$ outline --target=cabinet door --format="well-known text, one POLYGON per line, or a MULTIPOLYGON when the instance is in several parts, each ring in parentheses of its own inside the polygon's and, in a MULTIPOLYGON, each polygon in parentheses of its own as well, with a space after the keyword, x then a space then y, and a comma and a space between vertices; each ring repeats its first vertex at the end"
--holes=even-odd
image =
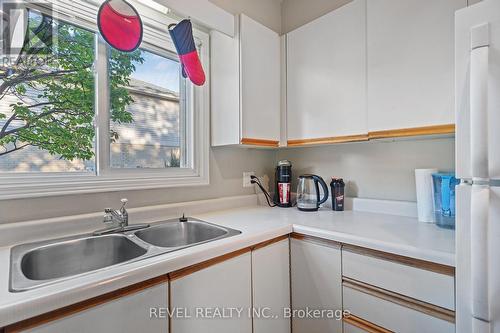
POLYGON ((253 333, 290 333, 290 319, 284 317, 284 309, 290 308, 290 267, 289 263, 290 255, 288 238, 262 248, 257 249, 252 252, 252 273, 253 295, 253 307, 260 311, 254 315, 254 324, 253 333), (273 316, 273 318, 268 318, 268 316, 273 316))
POLYGON ((369 131, 410 128, 454 123, 454 14, 456 10, 466 6, 466 0, 369 0, 367 4, 368 90, 368 121, 369 131))
POLYGON ((321 138, 363 134, 367 133, 366 113, 366 0, 355 0, 287 34, 287 120, 288 140, 314 139, 321 138))
POLYGON ((210 33, 210 66, 211 122, 211 142, 212 146, 232 145, 240 143, 240 126, 239 83, 239 64, 238 39, 226 35, 217 31, 213 30, 210 33))
POLYGON ((241 110, 242 116, 241 123, 243 139, 253 139, 270 140, 278 142, 280 137, 280 39, 277 33, 244 15, 240 15, 240 64, 241 110))
POLYGON ((110 301, 54 321, 24 331, 22 332, 45 333, 94 333, 98 332, 115 333, 168 333, 168 316, 163 317, 151 315, 162 313, 168 308, 168 285, 166 282, 156 286, 110 301))
POLYGON ((171 281, 171 309, 185 309, 185 313, 173 316, 171 330, 177 333, 203 333, 208 332, 231 333, 235 332, 252 333, 252 321, 247 311, 251 308, 251 255, 250 252, 203 269, 171 281))
MULTIPOLYGON (((291 239, 291 276, 292 306, 293 310, 319 309, 341 311, 342 307, 341 255, 340 248, 296 239, 291 239)), ((326 332, 337 333, 342 332, 342 321, 330 318, 313 319, 309 318, 300 318, 296 316, 292 319, 292 331, 295 333, 322 333, 326 332)))

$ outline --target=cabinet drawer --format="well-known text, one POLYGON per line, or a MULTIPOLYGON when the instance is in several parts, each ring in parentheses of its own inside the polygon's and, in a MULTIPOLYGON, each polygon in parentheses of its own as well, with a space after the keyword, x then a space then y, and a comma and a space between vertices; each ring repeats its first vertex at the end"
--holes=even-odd
POLYGON ((349 286, 344 283, 343 290, 343 294, 344 310, 350 311, 351 314, 390 331, 401 333, 419 333, 423 332, 436 333, 451 333, 455 332, 454 316, 447 315, 441 311, 425 307, 417 303, 412 304, 403 300, 392 299, 388 297, 381 298, 374 292, 367 290, 367 291, 349 286))
POLYGON ((390 254, 386 254, 376 251, 347 246, 343 247, 342 260, 343 276, 400 294, 448 309, 455 310, 454 284, 454 268, 390 254))

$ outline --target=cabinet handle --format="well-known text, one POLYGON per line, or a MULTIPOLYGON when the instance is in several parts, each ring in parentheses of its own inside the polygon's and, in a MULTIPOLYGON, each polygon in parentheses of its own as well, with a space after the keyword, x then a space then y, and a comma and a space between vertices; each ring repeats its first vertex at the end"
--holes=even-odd
POLYGON ((473 27, 471 30, 470 72, 470 127, 471 143, 470 147, 471 159, 471 169, 473 178, 486 179, 489 177, 488 166, 488 87, 489 62, 489 24, 487 23, 473 27))

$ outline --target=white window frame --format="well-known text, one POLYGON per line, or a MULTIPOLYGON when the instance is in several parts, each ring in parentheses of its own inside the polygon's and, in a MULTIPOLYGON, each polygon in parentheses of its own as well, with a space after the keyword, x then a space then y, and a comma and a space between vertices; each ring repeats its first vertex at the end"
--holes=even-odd
MULTIPOLYGON (((190 83, 182 84, 190 98, 180 104, 186 108, 186 137, 191 138, 186 140, 188 156, 187 155, 188 166, 183 168, 141 169, 126 169, 110 168, 109 105, 107 95, 109 90, 107 72, 107 45, 98 34, 95 18, 98 6, 102 0, 94 1, 52 0, 57 15, 52 15, 57 19, 88 29, 96 33, 96 62, 95 66, 96 98, 95 122, 96 130, 96 173, 72 172, 64 172, 0 173, 0 200, 6 199, 51 196, 84 193, 108 192, 113 191, 208 185, 209 179, 209 37, 206 31, 194 28, 193 32, 202 65, 205 70, 207 78, 205 86, 197 87, 190 83), (81 12, 74 7, 76 3, 83 8, 81 12)), ((144 34, 141 48, 161 55, 175 54, 175 49, 167 30, 168 24, 178 22, 171 15, 167 16, 148 7, 135 0, 128 0, 139 11, 144 27, 144 34)), ((43 12, 44 8, 37 8, 43 12)))

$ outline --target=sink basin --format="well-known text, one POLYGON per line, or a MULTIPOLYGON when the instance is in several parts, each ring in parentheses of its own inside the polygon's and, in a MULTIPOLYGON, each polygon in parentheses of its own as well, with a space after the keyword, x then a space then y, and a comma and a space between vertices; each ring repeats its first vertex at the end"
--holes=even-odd
POLYGON ((91 234, 80 235, 14 246, 11 250, 10 273, 10 290, 16 292, 28 290, 44 286, 85 274, 89 274, 114 265, 127 264, 191 246, 240 234, 240 231, 212 224, 189 217, 186 222, 181 222, 177 219, 161 221, 146 229, 98 236, 91 234))
POLYGON ((31 280, 46 280, 58 278, 84 273, 124 262, 144 255, 147 251, 124 236, 115 235, 100 237, 93 237, 71 240, 44 246, 31 250, 23 255, 21 262, 21 270, 26 277, 31 280))
POLYGON ((199 221, 188 221, 186 222, 171 222, 152 227, 135 232, 135 235, 142 240, 155 246, 169 248, 182 247, 202 243, 222 237, 228 234, 229 230, 222 227, 199 221))
POLYGON ((110 235, 110 236, 86 238, 67 241, 40 247, 29 251, 22 257, 21 264, 21 269, 23 273, 28 279, 35 280, 45 280, 69 276, 84 273, 127 261, 136 258, 145 254, 147 250, 137 245, 126 237, 118 235, 110 235))

